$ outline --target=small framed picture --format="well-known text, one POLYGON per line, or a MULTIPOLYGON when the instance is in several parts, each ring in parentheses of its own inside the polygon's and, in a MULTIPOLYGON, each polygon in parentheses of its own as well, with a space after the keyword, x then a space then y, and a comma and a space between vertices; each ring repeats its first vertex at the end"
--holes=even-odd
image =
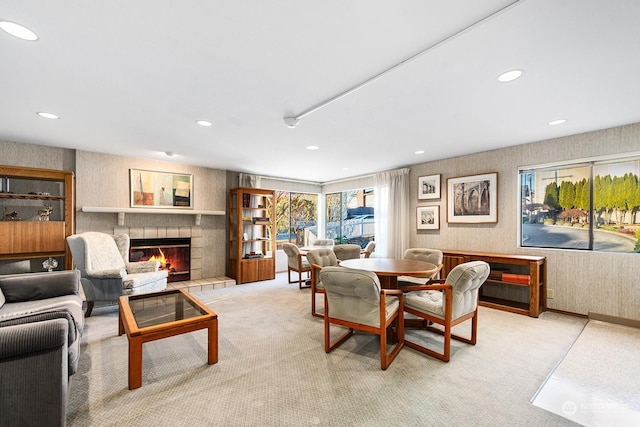
POLYGON ((441 188, 440 179, 440 174, 425 176, 418 178, 418 200, 431 199, 438 199, 441 197, 440 186, 441 188))
POLYGON ((432 206, 421 206, 417 207, 417 230, 436 230, 440 228, 439 226, 440 222, 439 215, 439 205, 432 206))

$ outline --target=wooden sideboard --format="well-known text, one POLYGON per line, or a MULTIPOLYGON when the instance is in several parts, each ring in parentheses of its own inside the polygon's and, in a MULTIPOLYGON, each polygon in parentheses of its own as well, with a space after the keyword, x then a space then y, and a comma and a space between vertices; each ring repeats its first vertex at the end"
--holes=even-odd
POLYGON ((493 253, 442 250, 443 254, 443 278, 457 265, 465 262, 476 261, 484 261, 489 263, 492 271, 490 276, 480 290, 479 301, 480 305, 531 316, 538 317, 540 313, 546 310, 546 258, 538 256, 497 254, 493 253))

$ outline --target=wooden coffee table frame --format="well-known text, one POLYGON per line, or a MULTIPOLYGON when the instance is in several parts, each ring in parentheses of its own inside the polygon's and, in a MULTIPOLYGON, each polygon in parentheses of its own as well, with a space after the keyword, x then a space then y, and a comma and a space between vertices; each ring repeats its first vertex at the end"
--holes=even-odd
MULTIPOLYGON (((218 323, 217 314, 188 293, 180 289, 135 295, 123 296, 119 297, 119 315, 118 319, 119 337, 126 332, 129 343, 128 365, 129 363, 128 384, 130 390, 142 387, 142 347, 143 343, 207 328, 208 332, 208 365, 218 363, 218 323), (184 319, 177 319, 173 321, 147 327, 139 328, 129 302, 136 299, 148 299, 166 296, 180 293, 193 305, 205 313, 195 317, 184 319)), ((176 305, 176 312, 181 308, 182 300, 177 300, 176 305)))

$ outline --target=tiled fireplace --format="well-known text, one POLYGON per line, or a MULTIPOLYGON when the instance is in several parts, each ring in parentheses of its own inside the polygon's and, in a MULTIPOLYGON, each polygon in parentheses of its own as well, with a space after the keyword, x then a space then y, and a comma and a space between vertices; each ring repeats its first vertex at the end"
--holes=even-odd
MULTIPOLYGON (((114 234, 124 233, 129 235, 132 243, 139 239, 149 239, 154 242, 165 239, 176 242, 172 239, 181 239, 180 242, 190 241, 190 245, 189 249, 190 253, 189 266, 189 279, 186 275, 182 275, 175 280, 195 280, 202 279, 202 258, 203 254, 202 229, 196 226, 176 227, 130 227, 116 226, 114 229, 114 234)), ((169 281, 172 281, 170 277, 169 281)))
POLYGON ((168 270, 168 282, 177 282, 190 280, 190 246, 191 238, 158 238, 146 239, 131 239, 130 245, 129 258, 130 262, 147 261, 151 260, 160 262, 160 269, 168 270))

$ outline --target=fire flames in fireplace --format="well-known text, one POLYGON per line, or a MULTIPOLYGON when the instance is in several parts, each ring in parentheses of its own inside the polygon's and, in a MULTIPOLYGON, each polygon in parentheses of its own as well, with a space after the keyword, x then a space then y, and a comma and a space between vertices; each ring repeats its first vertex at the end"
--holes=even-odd
POLYGON ((190 239, 170 238, 165 239, 132 239, 130 250, 130 262, 145 261, 156 261, 160 262, 160 268, 168 270, 169 274, 168 278, 168 282, 182 281, 190 279, 190 239))
POLYGON ((161 248, 160 250, 158 247, 159 255, 154 255, 149 258, 149 261, 156 261, 160 262, 160 268, 164 269, 165 268, 170 268, 171 264, 166 257, 164 253, 161 248))

